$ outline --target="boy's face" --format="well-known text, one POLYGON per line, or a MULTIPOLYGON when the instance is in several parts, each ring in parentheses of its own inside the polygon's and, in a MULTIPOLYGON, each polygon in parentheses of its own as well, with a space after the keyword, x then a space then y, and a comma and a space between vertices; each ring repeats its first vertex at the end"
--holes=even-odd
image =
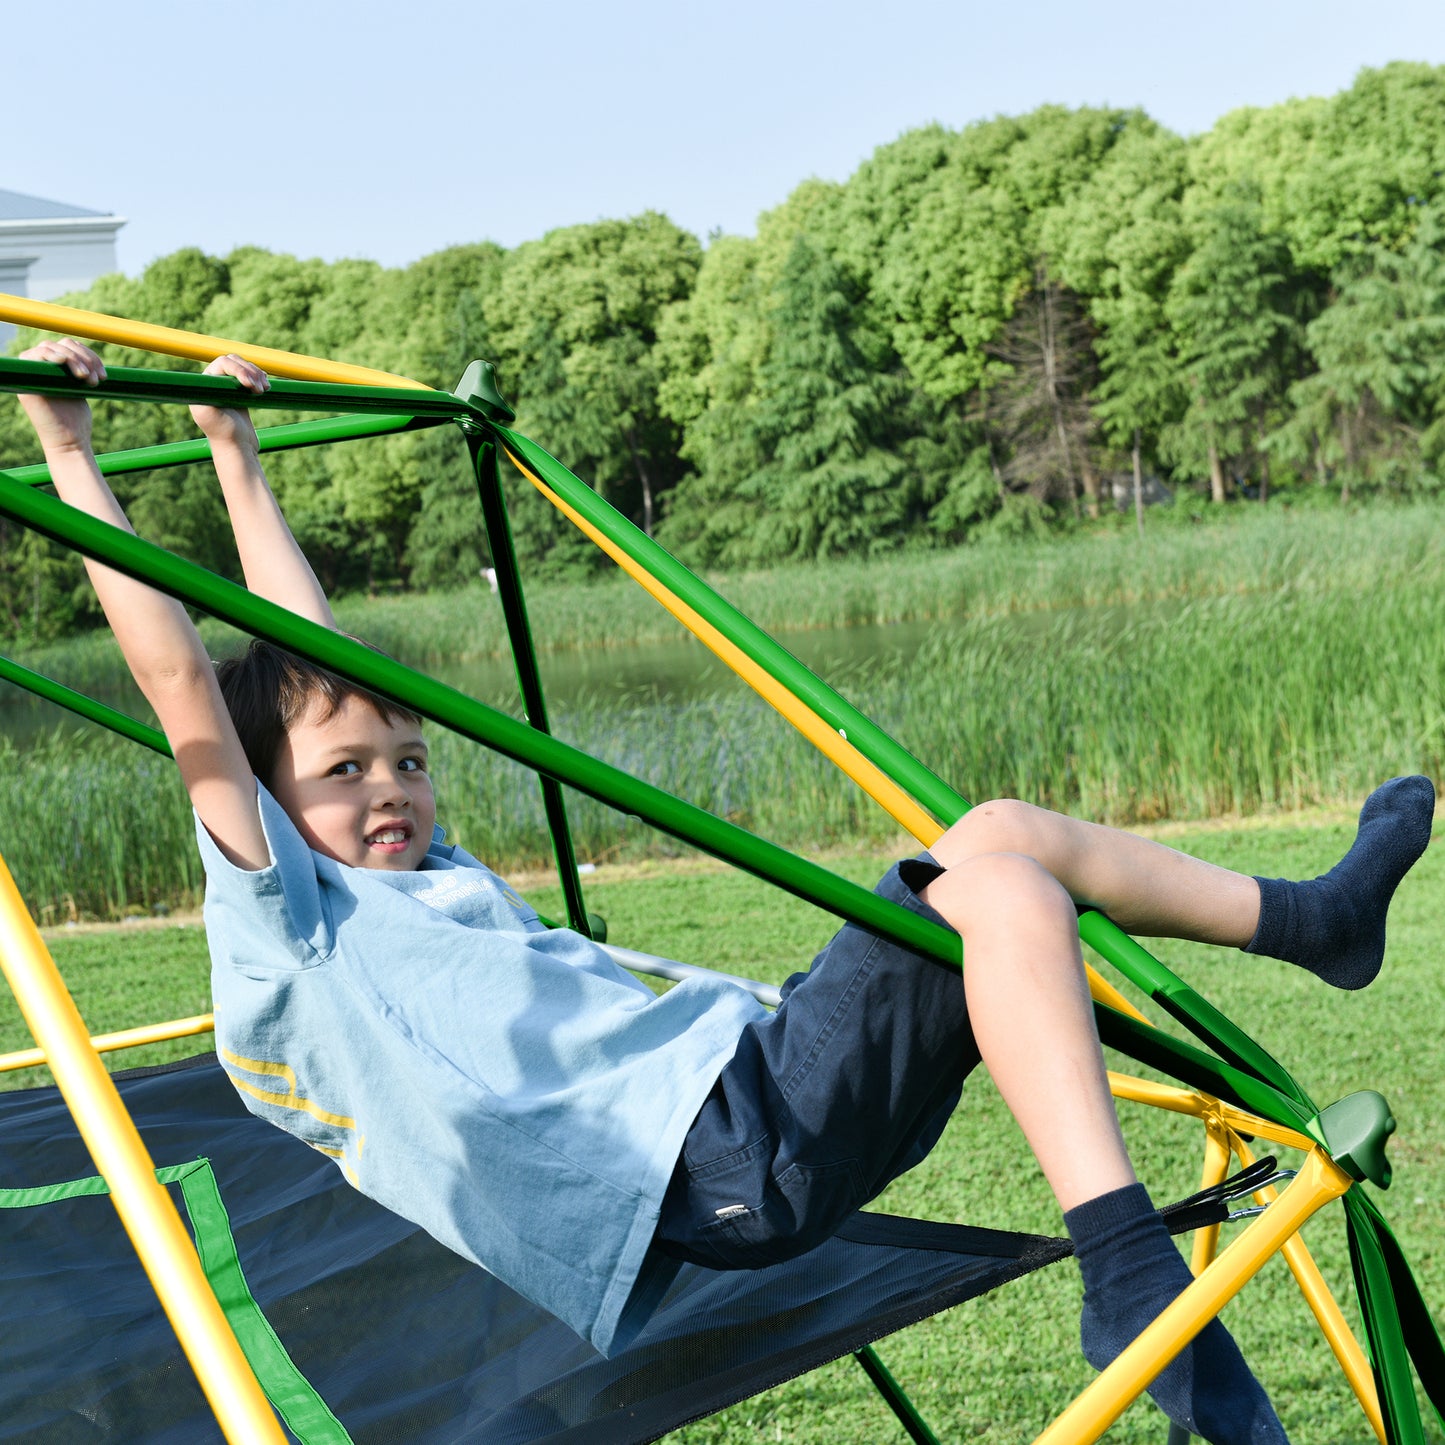
POLYGON ((270 790, 313 850, 351 866, 394 871, 417 870, 431 842, 436 811, 431 781, 426 771, 427 749, 414 722, 386 722, 366 700, 349 695, 330 719, 318 722, 319 710, 314 705, 286 735, 277 754, 270 790))

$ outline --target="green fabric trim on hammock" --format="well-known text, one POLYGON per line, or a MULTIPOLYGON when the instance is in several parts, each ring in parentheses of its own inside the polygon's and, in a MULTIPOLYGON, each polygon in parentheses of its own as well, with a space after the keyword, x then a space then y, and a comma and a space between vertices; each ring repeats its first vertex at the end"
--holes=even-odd
MULTIPOLYGON (((155 1170, 155 1176, 162 1185, 179 1184, 202 1267, 243 1351, 267 1397, 302 1445, 352 1445, 351 1437, 314 1388, 299 1371, 250 1292, 239 1259, 226 1211, 209 1160, 203 1159, 155 1170)), ((25 1189, 0 1189, 0 1209, 33 1207, 76 1198, 110 1194, 109 1186, 102 1177, 92 1177, 25 1189)))

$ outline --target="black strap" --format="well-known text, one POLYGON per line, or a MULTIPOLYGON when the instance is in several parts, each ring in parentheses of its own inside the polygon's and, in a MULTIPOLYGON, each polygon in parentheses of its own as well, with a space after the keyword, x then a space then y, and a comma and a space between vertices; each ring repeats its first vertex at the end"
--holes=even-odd
POLYGON ((1174 1235, 1223 1222, 1228 1218, 1231 1204, 1254 1194, 1277 1173, 1276 1159, 1266 1155, 1228 1179, 1159 1210, 1174 1235))
MULTIPOLYGON (((838 1231, 838 1236, 852 1243, 908 1248, 1017 1260, 1027 1273, 1073 1254, 1073 1243, 1063 1238, 916 1219, 871 1212, 859 1212, 850 1217, 838 1231)), ((1226 1221, 1233 1202, 1252 1195, 1277 1171, 1274 1157, 1264 1157, 1227 1179, 1158 1211, 1173 1236, 1226 1221)))

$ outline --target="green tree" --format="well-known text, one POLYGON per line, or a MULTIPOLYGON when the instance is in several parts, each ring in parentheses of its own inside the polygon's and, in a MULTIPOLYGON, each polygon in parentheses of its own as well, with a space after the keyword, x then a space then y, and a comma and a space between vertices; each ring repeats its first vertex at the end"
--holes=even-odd
POLYGON ((1352 87, 1331 97, 1293 100, 1268 108, 1245 108, 1224 116, 1191 147, 1192 186, 1201 197, 1217 203, 1241 180, 1258 186, 1264 227, 1285 239, 1295 266, 1328 276, 1347 256, 1365 253, 1377 243, 1397 249, 1414 230, 1414 209, 1445 191, 1445 67, 1397 61, 1381 68, 1361 70, 1352 87))
MULTIPOLYGON (((452 425, 427 430, 412 439, 419 470, 424 477, 417 512, 407 537, 405 562, 409 583, 422 588, 454 587, 475 582, 481 569, 492 561, 469 455, 462 434, 452 425)), ((482 305, 469 289, 454 296, 454 318, 445 350, 433 358, 441 374, 459 378, 467 363, 488 353, 482 305)))
POLYGON ((1249 464, 1283 397, 1301 338, 1288 252, 1282 238, 1264 230, 1262 209, 1255 189, 1241 185, 1231 196, 1207 209, 1196 223, 1194 250, 1176 274, 1165 306, 1188 396, 1187 410, 1162 436, 1164 453, 1186 477, 1206 472, 1212 501, 1223 502, 1229 494, 1232 469, 1249 464))
POLYGON ((747 530, 751 513, 735 492, 738 481, 761 469, 769 459, 752 415, 760 396, 761 374, 776 342, 777 291, 798 237, 830 231, 829 219, 843 188, 812 179, 797 187, 784 203, 760 216, 756 238, 718 236, 708 245, 692 294, 664 309, 659 325, 659 356, 664 369, 658 404, 684 435, 679 455, 693 470, 670 499, 670 515, 678 523, 667 533, 678 546, 692 530, 727 535, 747 530))
POLYGON ((1042 234, 1065 285, 1086 300, 1096 333, 1093 345, 1099 367, 1092 408, 1105 442, 1115 455, 1129 457, 1138 501, 1145 461, 1156 463, 1159 435, 1185 412, 1187 397, 1164 307, 1177 271, 1189 252, 1189 237, 1182 209, 1188 178, 1187 143, 1166 130, 1139 123, 1131 126, 1082 188, 1049 216, 1042 234))
POLYGON ((919 446, 933 408, 910 385, 886 343, 863 321, 857 295, 843 269, 808 238, 798 234, 774 290, 768 321, 772 339, 768 355, 757 370, 755 395, 727 409, 738 435, 731 450, 714 450, 711 466, 680 484, 665 532, 666 541, 700 560, 736 564, 872 552, 893 547, 926 519, 930 480, 949 448, 935 424, 930 446, 919 446), (718 466, 719 460, 754 461, 752 468, 735 472, 718 466))
POLYGON ((1007 460, 1002 465, 1002 476, 1012 488, 1026 491, 1039 503, 1061 501, 1077 516, 1082 495, 1090 517, 1099 516, 1100 483, 1094 451, 1096 427, 1088 397, 1095 380, 1092 328, 1078 298, 1051 277, 1042 258, 1037 266, 1033 288, 1019 302, 1002 338, 989 349, 1006 368, 989 387, 984 416, 1007 460))
POLYGON ((989 383, 1000 366, 993 352, 1020 300, 1031 292, 1050 217, 1073 199, 1127 136, 1155 125, 1137 112, 1044 106, 1024 117, 986 121, 952 134, 935 127, 909 134, 875 154, 849 183, 839 210, 839 252, 868 286, 876 313, 889 318, 891 342, 916 383, 938 400, 956 400, 989 383))
POLYGON ((1270 441, 1286 459, 1314 468, 1321 484, 1334 477, 1344 499, 1364 487, 1406 492, 1439 482, 1445 454, 1445 221, 1440 203, 1420 210, 1417 232, 1400 253, 1380 246, 1341 265, 1336 298, 1309 326, 1306 341, 1319 369, 1290 388, 1294 414, 1270 441))
POLYGON ((657 333, 664 309, 689 295, 702 259, 698 241, 662 216, 651 212, 628 221, 606 221, 554 231, 539 241, 524 244, 509 257, 488 313, 507 387, 515 395, 520 424, 557 453, 604 496, 648 532, 653 528, 662 499, 680 475, 680 431, 658 401, 664 371, 657 333))
MULTIPOLYGON (((79 558, 74 553, 8 524, 0 527, 0 629, 31 640, 44 640, 101 620, 79 558)), ((119 477, 113 485, 140 533, 230 577, 239 575, 225 512, 208 468, 193 467, 119 477)), ((64 299, 91 309, 186 329, 199 329, 208 308, 231 285, 228 264, 190 247, 157 260, 134 280, 117 274, 101 278, 88 293, 64 299)), ((93 406, 95 442, 99 452, 139 447, 190 437, 195 433, 185 408, 98 402, 93 406)), ((0 466, 38 460, 38 447, 19 407, 11 398, 0 398, 0 466)), ((150 354, 110 345, 97 348, 110 365, 153 366, 158 362, 150 354)), ((11 350, 23 350, 42 335, 22 328, 11 350)), ((195 363, 168 358, 159 364, 173 370, 197 370, 195 363)))

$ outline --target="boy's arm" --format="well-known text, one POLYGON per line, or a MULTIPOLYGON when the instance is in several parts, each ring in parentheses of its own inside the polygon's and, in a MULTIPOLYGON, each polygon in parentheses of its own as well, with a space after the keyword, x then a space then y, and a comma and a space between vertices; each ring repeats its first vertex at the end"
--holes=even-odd
MULTIPOLYGON (((257 808, 255 780, 221 696, 213 667, 181 603, 128 576, 87 558, 86 568, 133 677, 154 709, 175 756, 193 806, 223 852, 236 865, 251 870, 267 867, 271 859, 257 808)), ((19 398, 37 431, 59 496, 71 506, 127 531, 132 528, 95 464, 90 444, 91 424, 89 403, 30 395, 19 398)), ((95 385, 105 376, 99 357, 78 342, 66 339, 44 341, 22 355, 27 359, 59 362, 76 376, 95 385)))
MULTIPOLYGON (((337 627, 334 616, 318 580, 287 525, 262 469, 254 426, 246 411, 197 406, 191 408, 192 416, 211 443, 214 464, 231 521, 247 587, 253 593, 333 630, 337 627)), ((264 391, 270 386, 264 371, 236 355, 219 357, 206 368, 206 375, 232 375, 253 391, 264 391)))

